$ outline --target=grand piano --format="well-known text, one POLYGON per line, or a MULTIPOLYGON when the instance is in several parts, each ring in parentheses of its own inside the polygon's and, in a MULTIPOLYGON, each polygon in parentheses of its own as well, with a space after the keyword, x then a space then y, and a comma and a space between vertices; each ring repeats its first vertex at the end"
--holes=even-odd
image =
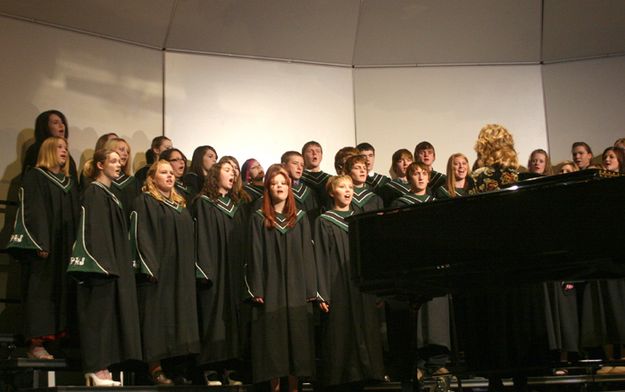
POLYGON ((455 292, 547 281, 571 281, 604 278, 625 277, 625 176, 599 170, 585 170, 579 172, 529 179, 498 191, 357 215, 350 219, 350 251, 357 281, 363 291, 384 296, 429 298, 455 292))

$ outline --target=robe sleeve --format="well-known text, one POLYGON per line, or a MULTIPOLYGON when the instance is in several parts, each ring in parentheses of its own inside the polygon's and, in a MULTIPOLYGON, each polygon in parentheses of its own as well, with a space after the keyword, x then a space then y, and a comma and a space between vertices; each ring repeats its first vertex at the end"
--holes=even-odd
POLYGON ((311 225, 306 214, 305 213, 299 223, 301 225, 303 264, 304 262, 304 269, 306 284, 306 296, 308 300, 314 300, 318 298, 317 281, 317 274, 315 264, 315 256, 313 244, 313 240, 311 234, 311 225))
POLYGON ((388 208, 400 208, 405 206, 405 204, 398 199, 394 199, 389 205, 388 208))
POLYGON ((136 265, 135 270, 138 274, 145 275, 152 279, 158 280, 160 267, 157 251, 158 247, 157 244, 161 241, 170 241, 174 239, 160 238, 158 227, 159 223, 157 205, 148 205, 150 196, 141 194, 135 201, 133 210, 131 214, 131 237, 136 254, 135 263, 136 265))
POLYGON ((118 212, 120 218, 124 218, 122 211, 111 211, 111 208, 119 208, 109 203, 108 197, 101 191, 92 186, 85 190, 83 205, 81 209, 81 217, 67 272, 72 275, 80 281, 85 281, 88 277, 96 275, 116 277, 120 275, 116 265, 116 253, 123 250, 114 248, 113 230, 124 230, 124 226, 119 226, 120 222, 111 221, 111 214, 118 212))
POLYGON ((251 218, 250 236, 251 250, 250 255, 245 270, 246 298, 250 299, 258 297, 264 298, 265 294, 264 285, 264 267, 266 250, 264 245, 265 237, 264 219, 259 215, 254 213, 251 218))
POLYGON ((7 247, 12 255, 19 259, 21 254, 28 253, 33 253, 37 251, 50 251, 53 240, 52 236, 50 219, 52 211, 49 211, 50 206, 46 205, 47 190, 42 182, 45 181, 35 169, 31 169, 24 175, 22 186, 19 190, 19 207, 17 213, 13 232, 7 247))
POLYGON ((331 270, 332 266, 331 249, 331 240, 328 234, 328 231, 324 224, 322 219, 318 218, 315 223, 314 240, 316 266, 318 285, 318 295, 317 300, 330 303, 332 298, 331 285, 331 270))
POLYGON ((375 200, 373 203, 375 207, 376 210, 380 210, 384 209, 384 204, 383 200, 379 195, 375 194, 374 196, 374 200, 375 200))
POLYGON ((216 256, 213 242, 215 234, 211 232, 210 228, 213 223, 210 218, 209 207, 202 199, 195 199, 192 205, 191 211, 195 221, 196 231, 195 229, 196 237, 196 278, 205 282, 212 282, 214 279, 214 273, 217 269, 217 265, 218 261, 216 256))

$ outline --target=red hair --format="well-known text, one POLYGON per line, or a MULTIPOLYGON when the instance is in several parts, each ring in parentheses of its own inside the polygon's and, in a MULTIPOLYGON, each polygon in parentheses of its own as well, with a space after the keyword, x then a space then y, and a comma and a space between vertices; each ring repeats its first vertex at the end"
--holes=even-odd
POLYGON ((287 184, 287 197, 283 211, 283 215, 286 215, 287 227, 294 227, 297 221, 297 209, 291 186, 291 179, 286 170, 280 164, 274 164, 269 167, 265 176, 263 201, 262 210, 265 217, 265 227, 270 229, 276 227, 276 214, 270 192, 271 181, 278 175, 283 175, 287 184))

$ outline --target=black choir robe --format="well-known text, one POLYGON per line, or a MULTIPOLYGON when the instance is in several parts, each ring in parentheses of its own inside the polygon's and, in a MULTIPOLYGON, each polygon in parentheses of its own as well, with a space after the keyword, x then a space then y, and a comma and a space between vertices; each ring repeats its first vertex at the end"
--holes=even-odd
POLYGON ((322 211, 330 208, 332 204, 332 201, 326 190, 326 184, 331 175, 322 171, 317 172, 313 172, 305 169, 302 175, 301 180, 306 185, 313 190, 317 197, 318 202, 322 211))
POLYGON ((147 176, 148 171, 151 166, 151 164, 147 164, 136 171, 134 175, 135 179, 135 185, 137 189, 138 194, 142 193, 142 187, 144 186, 147 176))
POLYGON ((432 170, 429 174, 429 179, 427 187, 430 192, 432 193, 440 187, 445 185, 447 180, 447 176, 445 174, 432 170))
POLYGON ((251 217, 251 238, 252 252, 246 268, 246 285, 248 298, 262 297, 265 304, 255 304, 252 309, 251 330, 251 352, 254 383, 288 375, 302 377, 313 376, 315 368, 314 355, 314 337, 312 319, 312 306, 309 302, 317 297, 315 264, 309 223, 305 213, 299 209, 297 224, 291 228, 287 227, 284 216, 277 214, 278 226, 270 229, 264 227, 264 216, 261 210, 257 210, 251 217))
POLYGON ((118 178, 113 181, 110 189, 120 202, 121 202, 123 210, 128 222, 132 208, 133 202, 140 193, 137 189, 136 180, 134 176, 129 176, 124 173, 122 173, 118 178))
POLYGON ((611 344, 625 344, 625 319, 623 316, 625 312, 625 279, 609 279, 607 280, 598 280, 588 282, 585 287, 583 297, 581 331, 581 341, 582 347, 594 347, 611 344))
POLYGON ((176 192, 185 199, 185 202, 187 206, 189 206, 194 196, 193 192, 195 191, 190 187, 184 184, 180 179, 176 179, 175 186, 176 192))
POLYGON ((176 356, 198 353, 200 347, 197 317, 196 294, 196 260, 194 238, 194 222, 187 209, 168 200, 159 201, 146 192, 136 198, 131 216, 131 238, 134 242, 136 253, 136 269, 143 281, 138 284, 138 297, 142 336, 143 359, 148 362, 176 356))
POLYGON ((254 206, 256 206, 259 204, 254 204, 255 200, 256 201, 263 197, 264 191, 264 187, 262 186, 255 185, 250 183, 246 183, 243 188, 246 193, 250 196, 251 200, 250 204, 254 206))
MULTIPOLYGON (((452 198, 449 191, 446 186, 447 185, 442 185, 444 186, 441 186, 435 190, 434 195, 436 199, 447 199, 452 198)), ((454 197, 460 197, 468 195, 468 191, 464 189, 460 188, 455 188, 454 191, 454 197)))
POLYGON ((202 347, 198 364, 209 364, 241 358, 241 349, 240 305, 243 270, 243 242, 247 227, 243 208, 227 196, 221 196, 214 201, 203 195, 194 200, 191 210, 196 220, 197 238, 198 267, 201 272, 197 291, 200 332, 202 347))
POLYGON ((96 372, 113 364, 133 359, 138 360, 142 359, 140 329, 134 270, 128 231, 127 217, 119 200, 104 184, 94 181, 84 191, 80 224, 69 267, 67 272, 79 281, 77 292, 77 308, 83 366, 84 372, 96 372))
POLYGON ((366 183, 374 192, 378 193, 381 188, 387 183, 391 181, 392 180, 388 177, 384 175, 377 173, 370 173, 367 177, 366 183))
POLYGON ((410 185, 406 181, 399 179, 393 179, 380 188, 378 192, 383 199, 383 203, 385 207, 389 207, 391 205, 392 201, 405 194, 410 192, 410 185))
POLYGON ((190 195, 189 200, 190 204, 195 198, 202 190, 204 184, 204 180, 205 180, 204 176, 199 176, 196 172, 188 171, 183 177, 182 181, 189 191, 190 195))
POLYGON ((19 209, 17 214, 13 233, 7 246, 9 253, 22 263, 22 280, 25 339, 53 336, 65 331, 67 327, 68 297, 68 284, 65 272, 70 261, 71 251, 75 238, 79 214, 79 200, 78 191, 74 178, 54 173, 42 168, 32 168, 25 173, 19 192, 19 209), (50 254, 45 259, 37 256, 37 251, 46 251, 50 254))
POLYGON ((365 185, 359 188, 354 187, 354 191, 352 200, 351 205, 352 210, 356 213, 368 212, 380 210, 384 209, 384 204, 382 198, 375 193, 371 190, 365 185))
POLYGON ((320 381, 325 386, 337 385, 368 380, 383 380, 384 371, 380 313, 376 305, 376 297, 369 294, 362 293, 353 280, 352 271, 349 255, 349 242, 347 217, 353 215, 353 211, 339 211, 331 210, 322 214, 316 221, 314 234, 316 263, 318 274, 318 286, 319 300, 329 303, 330 313, 321 313, 321 326, 320 381))

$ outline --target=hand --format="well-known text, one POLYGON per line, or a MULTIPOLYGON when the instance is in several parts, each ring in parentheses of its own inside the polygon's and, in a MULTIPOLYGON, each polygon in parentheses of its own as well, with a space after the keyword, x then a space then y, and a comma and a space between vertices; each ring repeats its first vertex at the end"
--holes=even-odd
POLYGON ((326 302, 320 302, 319 305, 320 308, 323 312, 328 313, 330 309, 329 309, 330 307, 328 303, 326 302))
POLYGON ((254 302, 258 304, 264 304, 264 300, 263 297, 255 297, 251 300, 254 302))
POLYGON ((37 252, 38 257, 42 258, 47 259, 49 255, 49 252, 42 250, 38 251, 37 252))

